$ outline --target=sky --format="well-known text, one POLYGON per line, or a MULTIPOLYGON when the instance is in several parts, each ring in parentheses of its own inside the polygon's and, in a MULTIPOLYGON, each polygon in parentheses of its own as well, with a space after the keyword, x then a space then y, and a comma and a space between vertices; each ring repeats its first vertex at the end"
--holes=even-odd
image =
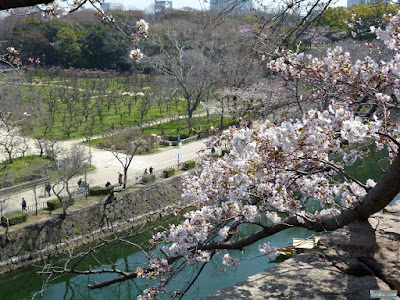
MULTIPOLYGON (((136 9, 145 10, 150 8, 154 4, 154 0, 105 0, 105 2, 120 3, 124 4, 125 9, 136 9)), ((203 10, 208 10, 209 6, 209 0, 207 2, 203 0, 173 0, 173 8, 177 9, 185 7, 190 7, 203 10)), ((348 0, 338 0, 334 6, 346 6, 348 0)))

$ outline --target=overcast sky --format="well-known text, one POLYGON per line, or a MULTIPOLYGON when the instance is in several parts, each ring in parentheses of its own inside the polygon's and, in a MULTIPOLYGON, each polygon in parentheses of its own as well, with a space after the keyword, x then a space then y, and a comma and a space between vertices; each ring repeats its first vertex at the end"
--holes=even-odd
MULTIPOLYGON (((137 9, 144 10, 149 8, 154 4, 154 0, 105 0, 105 2, 123 3, 125 7, 125 9, 137 9)), ((203 0, 172 0, 173 2, 173 8, 177 8, 190 7, 198 9, 207 10, 208 10, 209 6, 209 0, 206 2, 203 0)), ((347 0, 338 0, 336 5, 334 6, 346 6, 347 0)))

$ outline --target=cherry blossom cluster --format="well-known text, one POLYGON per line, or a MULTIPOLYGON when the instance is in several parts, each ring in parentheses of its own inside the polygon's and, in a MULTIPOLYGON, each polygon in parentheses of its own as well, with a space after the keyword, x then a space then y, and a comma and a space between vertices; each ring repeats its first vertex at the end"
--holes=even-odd
POLYGON ((271 244, 269 243, 264 243, 263 245, 259 245, 259 249, 260 253, 261 253, 269 257, 274 257, 278 255, 280 255, 279 254, 275 247, 271 246, 271 244))
POLYGON ((20 53, 20 51, 15 49, 14 47, 8 47, 7 49, 8 55, 5 55, 1 56, 1 60, 5 62, 8 62, 14 65, 19 66, 22 64, 21 60, 18 56, 20 53))
POLYGON ((143 54, 142 54, 140 49, 133 49, 135 50, 131 50, 130 55, 130 57, 136 61, 139 61, 142 57, 143 59, 143 54))
POLYGON ((385 16, 388 23, 385 29, 377 28, 373 26, 371 26, 371 32, 375 33, 377 37, 377 39, 379 39, 383 40, 386 46, 390 49, 394 50, 398 52, 400 49, 400 26, 399 28, 400 22, 400 10, 398 14, 394 16, 390 14, 385 16))
MULTIPOLYGON (((149 25, 148 24, 145 20, 141 19, 141 20, 136 22, 136 32, 131 34, 131 39, 136 45, 142 38, 147 38, 149 25)), ((139 61, 143 56, 140 49, 135 49, 130 52, 130 57, 136 61, 139 61)))
MULTIPOLYGON (((365 144, 375 142, 377 152, 386 146, 392 156, 399 152, 400 126, 391 121, 391 110, 400 103, 400 54, 396 53, 392 60, 376 62, 370 57, 353 62, 349 54, 338 47, 327 51, 326 55, 321 58, 285 50, 275 51, 274 58, 266 64, 273 71, 284 75, 286 79, 298 79, 313 88, 301 95, 314 106, 297 119, 288 119, 280 123, 265 122, 256 129, 232 127, 222 133, 214 143, 214 147, 223 147, 226 153, 222 158, 204 156, 200 167, 192 174, 183 176, 183 199, 196 208, 186 213, 182 222, 154 235, 154 243, 164 243, 163 252, 171 257, 184 257, 189 265, 196 262, 205 263, 210 259, 212 251, 203 246, 211 243, 230 242, 239 239, 240 227, 249 224, 264 227, 283 222, 286 217, 296 217, 299 223, 305 223, 310 215, 309 203, 319 202, 319 209, 313 214, 335 216, 359 202, 376 183, 370 178, 364 184, 346 173, 346 167, 367 156, 371 150, 366 150, 365 144)), ((399 16, 390 16, 386 30, 376 29, 378 38, 382 39, 388 47, 396 51, 400 49, 399 16)), ((272 257, 278 254, 272 245, 264 243, 258 247, 261 254, 272 257)), ((240 259, 234 259, 226 249, 222 259, 223 265, 237 267, 240 259)), ((165 292, 162 284, 146 291, 145 298, 151 298, 158 292, 165 292)), ((169 266, 158 270, 160 276, 164 276, 169 266)))
MULTIPOLYGON (((59 18, 62 16, 67 15, 69 11, 67 6, 63 5, 60 2, 54 1, 45 6, 45 8, 41 10, 48 16, 51 18, 59 18)), ((78 6, 79 5, 81 4, 76 0, 75 0, 74 5, 78 6)))

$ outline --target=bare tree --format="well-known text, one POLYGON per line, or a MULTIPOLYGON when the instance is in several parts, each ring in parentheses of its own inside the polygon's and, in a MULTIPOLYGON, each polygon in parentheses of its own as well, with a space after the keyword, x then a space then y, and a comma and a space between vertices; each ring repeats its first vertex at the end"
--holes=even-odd
POLYGON ((61 146, 59 145, 57 140, 55 139, 47 139, 42 142, 42 144, 44 148, 45 153, 49 156, 52 161, 56 162, 60 156, 62 152, 61 146))
POLYGON ((202 33, 202 24, 190 22, 183 20, 179 20, 175 27, 169 28, 164 24, 160 24, 160 30, 154 32, 151 38, 151 43, 158 49, 159 54, 152 57, 148 62, 157 70, 161 73, 169 77, 170 81, 179 92, 176 96, 181 97, 185 100, 189 128, 193 126, 193 114, 205 96, 209 88, 216 83, 217 79, 214 73, 218 71, 219 65, 215 60, 217 48, 215 43, 209 43, 202 33))
POLYGON ((64 152, 55 160, 56 164, 56 179, 52 186, 52 190, 60 202, 63 210, 63 215, 66 215, 67 209, 72 202, 72 192, 69 185, 70 180, 74 177, 85 172, 88 167, 88 156, 84 147, 80 145, 75 145, 68 150, 64 152), (64 198, 64 192, 68 193, 67 194, 67 199, 64 198))
POLYGON ((140 117, 140 126, 142 127, 144 123, 144 120, 150 109, 153 105, 153 101, 154 93, 150 90, 145 90, 144 95, 141 99, 137 109, 138 112, 140 117))
POLYGON ((120 163, 123 168, 124 175, 123 182, 123 188, 125 189, 127 184, 128 170, 135 155, 140 148, 148 144, 147 138, 143 134, 139 127, 134 128, 126 128, 120 131, 115 131, 105 134, 104 138, 111 147, 110 151, 114 156, 120 163))
POLYGON ((12 120, 12 113, 5 114, 2 112, 0 112, 0 121, 1 125, 0 138, 0 145, 6 153, 8 161, 12 163, 21 142, 21 138, 18 133, 16 126, 17 122, 12 120))
POLYGON ((34 197, 33 197, 35 205, 35 213, 37 216, 38 212, 39 198, 39 197, 37 193, 37 188, 38 184, 34 184, 32 187, 32 190, 34 197))

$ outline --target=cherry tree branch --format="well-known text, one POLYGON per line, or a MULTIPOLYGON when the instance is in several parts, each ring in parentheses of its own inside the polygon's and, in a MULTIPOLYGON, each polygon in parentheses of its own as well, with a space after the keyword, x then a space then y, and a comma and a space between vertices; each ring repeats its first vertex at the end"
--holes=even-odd
POLYGON ((232 242, 214 242, 202 245, 198 250, 229 249, 241 249, 260 240, 293 226, 306 228, 317 232, 326 231, 331 231, 342 227, 357 219, 366 219, 371 215, 381 210, 391 202, 400 191, 400 162, 400 158, 398 155, 391 165, 373 188, 369 190, 367 195, 358 203, 353 207, 345 210, 340 214, 336 216, 330 215, 316 216, 308 215, 303 224, 299 222, 298 218, 294 216, 287 218, 281 223, 276 224, 270 227, 265 228, 246 237, 232 242))
POLYGON ((52 0, 4 0, 0 1, 0 10, 4 10, 8 9, 33 6, 40 4, 48 4, 54 1, 52 0))

